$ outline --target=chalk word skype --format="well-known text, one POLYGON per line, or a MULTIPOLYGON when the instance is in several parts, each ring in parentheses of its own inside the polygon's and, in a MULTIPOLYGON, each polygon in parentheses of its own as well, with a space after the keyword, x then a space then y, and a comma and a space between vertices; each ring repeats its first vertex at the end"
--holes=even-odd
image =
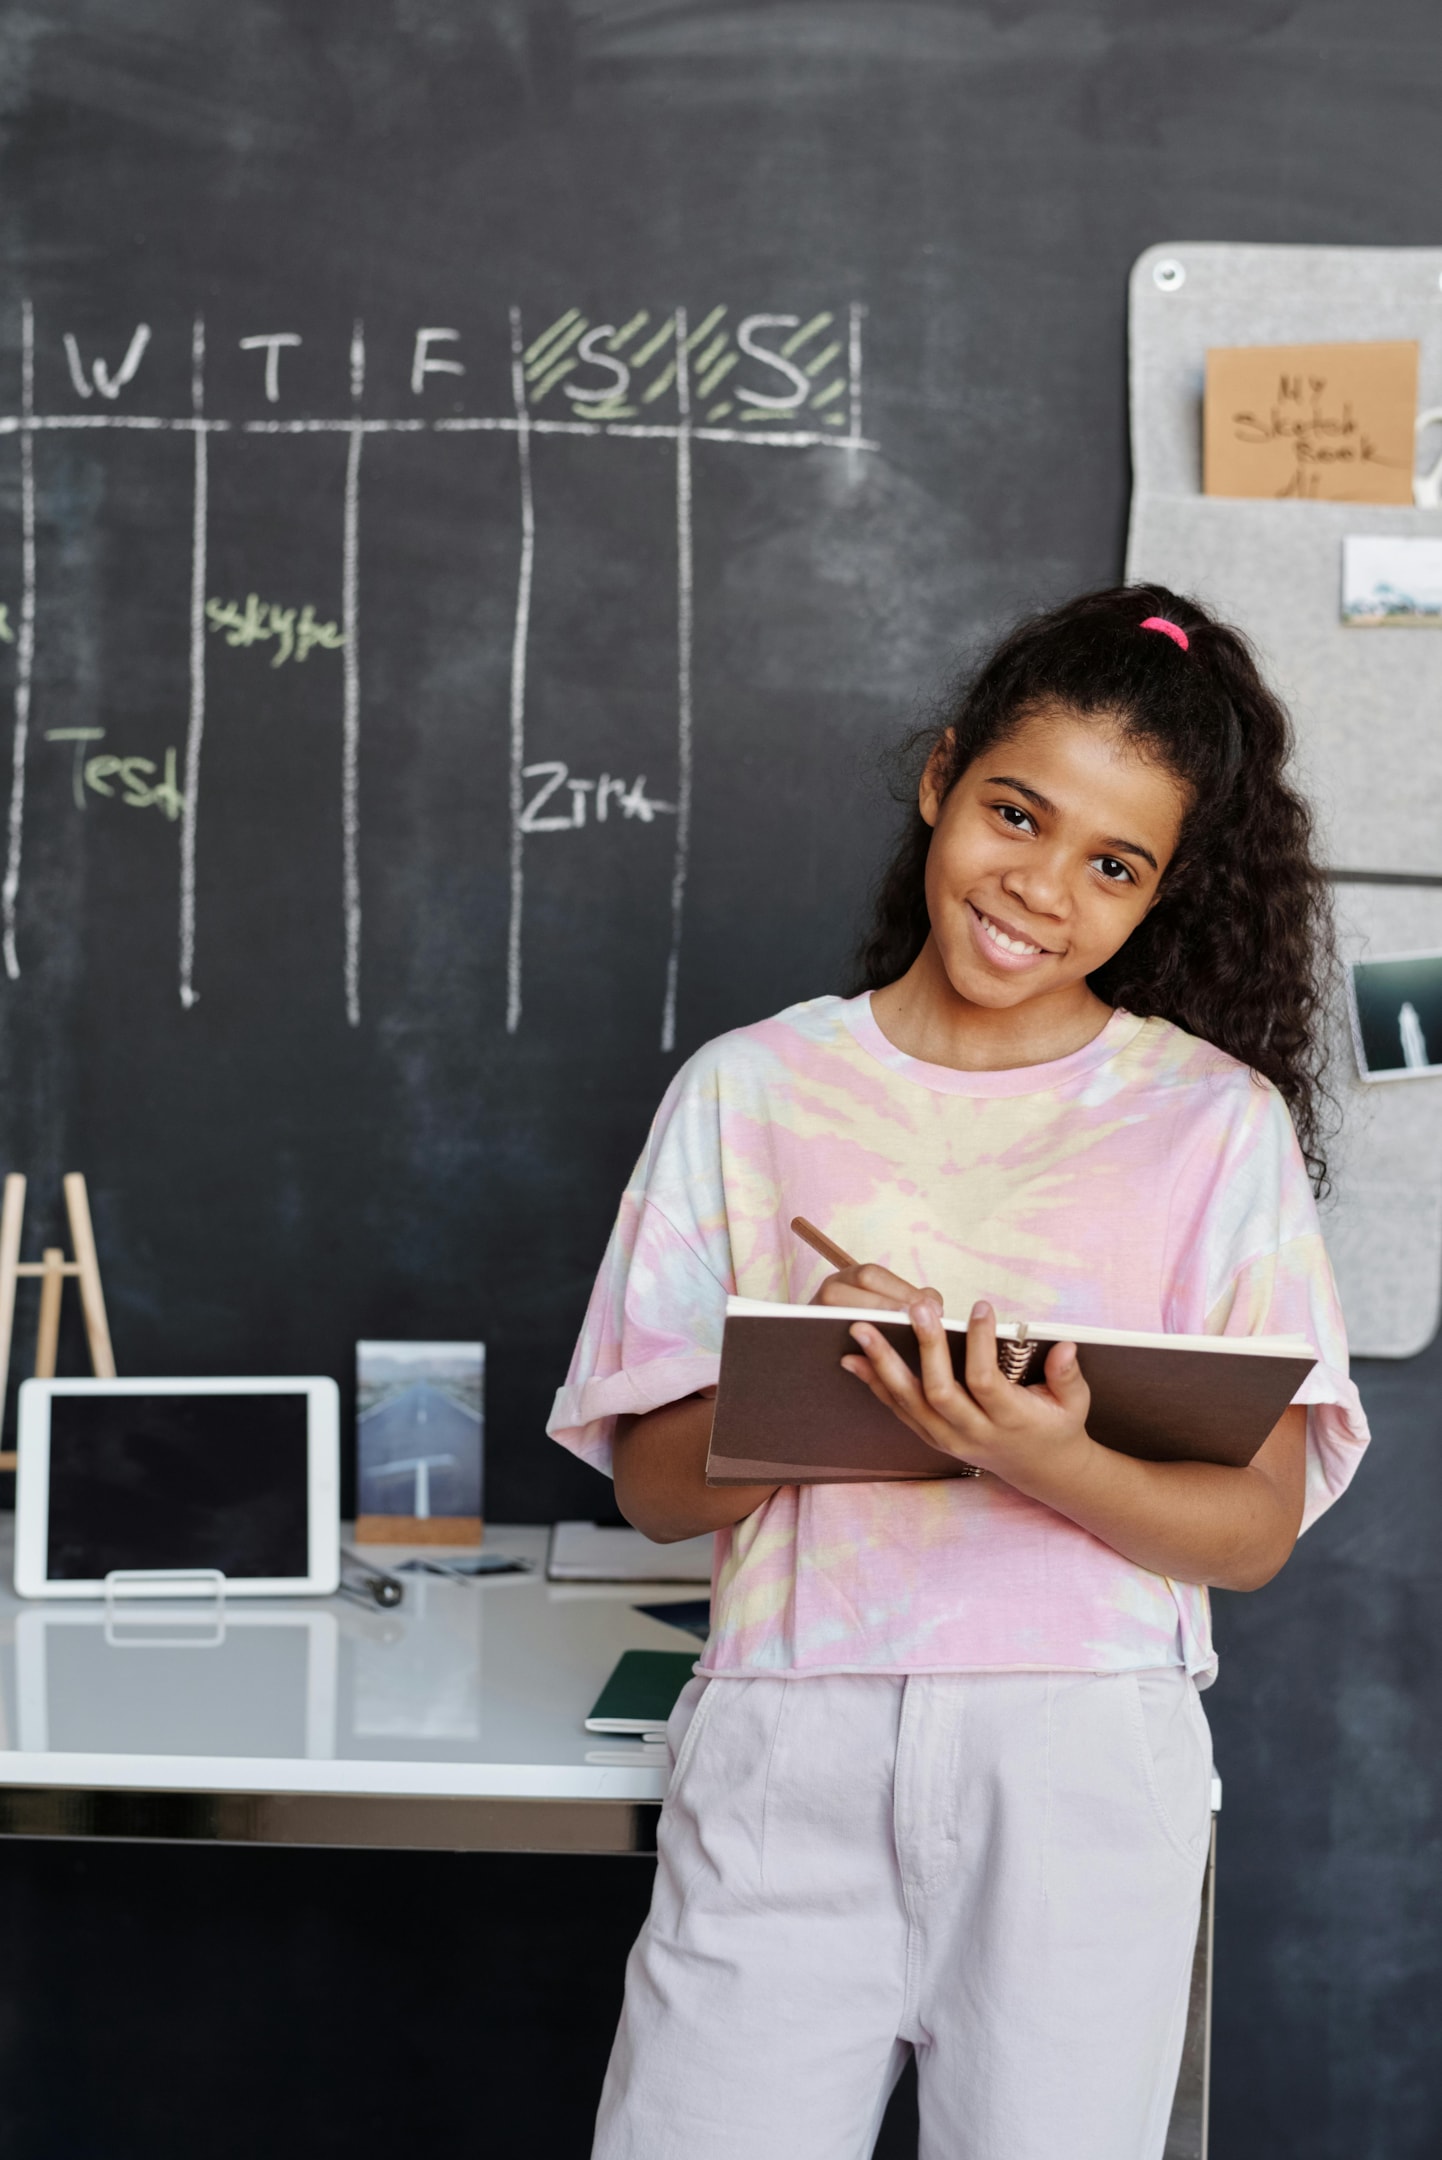
POLYGON ((314 607, 309 603, 299 609, 261 601, 255 593, 249 593, 244 604, 212 598, 206 602, 206 618, 211 629, 224 632, 226 645, 240 649, 275 637, 278 646, 270 661, 277 668, 292 657, 302 663, 314 647, 330 650, 342 648, 346 640, 336 621, 317 621, 314 607))

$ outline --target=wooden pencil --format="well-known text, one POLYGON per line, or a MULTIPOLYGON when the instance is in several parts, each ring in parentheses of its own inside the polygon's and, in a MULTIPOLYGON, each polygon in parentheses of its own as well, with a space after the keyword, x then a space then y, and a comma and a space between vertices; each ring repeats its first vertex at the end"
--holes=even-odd
POLYGON ((806 1243, 837 1270, 851 1269, 858 1265, 856 1260, 805 1218, 798 1215, 792 1219, 790 1228, 806 1243))

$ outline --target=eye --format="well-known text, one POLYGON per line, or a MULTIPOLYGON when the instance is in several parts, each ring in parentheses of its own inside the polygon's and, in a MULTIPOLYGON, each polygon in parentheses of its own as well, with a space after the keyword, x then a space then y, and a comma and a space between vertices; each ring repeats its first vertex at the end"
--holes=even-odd
POLYGON ((1014 803, 1002 802, 994 806, 1004 820, 1013 830, 1031 832, 1035 830, 1034 824, 1030 814, 1014 803))
POLYGON ((1126 864, 1114 857, 1103 855, 1093 859, 1094 864, 1107 882, 1135 882, 1132 873, 1126 864))

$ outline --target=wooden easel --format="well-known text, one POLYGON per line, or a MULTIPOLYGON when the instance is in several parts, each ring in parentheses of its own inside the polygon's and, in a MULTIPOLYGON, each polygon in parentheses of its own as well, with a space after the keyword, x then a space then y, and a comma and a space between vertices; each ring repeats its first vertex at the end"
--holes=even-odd
MULTIPOLYGON (((55 1374, 63 1283, 67 1276, 78 1280, 93 1373, 99 1378, 115 1378, 116 1372, 103 1295, 85 1178, 81 1173, 68 1173, 62 1181, 75 1258, 67 1260, 61 1247, 46 1248, 39 1263, 22 1263, 19 1257, 27 1182, 22 1174, 6 1175, 0 1215, 0 1406, 8 1379, 17 1283, 22 1276, 42 1279, 34 1376, 47 1379, 55 1374)), ((17 1459, 14 1451, 0 1451, 0 1470, 14 1470, 17 1459)))

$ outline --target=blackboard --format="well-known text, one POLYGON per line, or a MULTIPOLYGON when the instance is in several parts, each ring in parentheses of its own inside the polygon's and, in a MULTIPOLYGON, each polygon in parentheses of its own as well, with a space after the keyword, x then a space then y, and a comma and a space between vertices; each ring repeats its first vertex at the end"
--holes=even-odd
MULTIPOLYGON (((61 1228, 60 1173, 87 1171, 121 1371, 349 1371, 357 1337, 480 1334, 488 1346, 488 1508, 498 1518, 596 1512, 607 1490, 540 1437, 626 1171, 677 1061, 716 1031, 840 984, 891 813, 876 761, 972 640, 1017 609, 1118 575, 1128 494, 1125 323, 1128 266, 1161 239, 1435 243, 1442 54, 1425 0, 1364 20, 1329 0, 1265 7, 890 0, 395 0, 389 4, 57 0, 0 15, 0 842, 18 973, 0 975, 0 1165, 31 1175, 30 1249, 61 1228), (525 539, 511 309, 518 310, 532 511, 520 807, 586 822, 523 834, 519 975, 512 945, 517 612, 525 539), (653 359, 629 380, 580 359, 581 338, 647 314, 621 351, 633 355, 681 310, 691 347, 689 430, 653 359), (27 461, 33 474, 34 620, 17 880, 11 771, 24 620, 27 461), (826 360, 798 414, 747 419, 796 379, 740 350, 743 322, 756 346, 826 360), (187 763, 200 672, 205 697, 194 821, 193 943, 184 975, 187 763), (525 374, 582 317, 567 375, 525 374), (197 446, 205 458, 204 579, 196 580, 197 446), (635 419, 577 421, 611 391, 635 419), (681 802, 688 808, 679 944, 675 906, 681 802)), ((1275 1590, 1227 1607, 1215 1717, 1229 1790, 1222 1842, 1216 2140, 1230 2154, 1422 2154, 1442 2108, 1436 2057, 1439 1790, 1435 1703, 1437 1453, 1421 1374, 1385 1373, 1387 1418, 1417 1441, 1310 1538, 1275 1590)))

